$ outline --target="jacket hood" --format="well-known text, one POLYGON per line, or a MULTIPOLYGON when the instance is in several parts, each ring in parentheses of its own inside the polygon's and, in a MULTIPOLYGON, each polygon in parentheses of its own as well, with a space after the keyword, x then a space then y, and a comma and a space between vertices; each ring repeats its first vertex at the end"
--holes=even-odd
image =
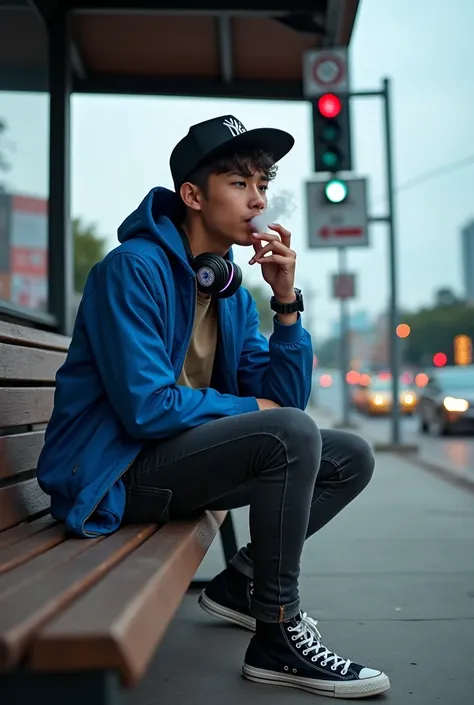
MULTIPOLYGON (((163 187, 154 187, 145 197, 139 205, 122 223, 118 229, 118 238, 121 244, 137 237, 155 241, 166 251, 187 262, 185 250, 176 225, 179 221, 181 209, 181 205, 179 197, 175 192, 163 187)), ((233 260, 232 249, 225 256, 233 260)))

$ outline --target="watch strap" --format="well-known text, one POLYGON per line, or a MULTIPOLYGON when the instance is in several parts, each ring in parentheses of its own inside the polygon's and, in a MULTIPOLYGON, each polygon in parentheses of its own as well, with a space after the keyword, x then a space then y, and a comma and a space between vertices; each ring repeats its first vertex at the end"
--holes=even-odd
POLYGON ((296 299, 292 302, 288 303, 284 303, 280 302, 273 296, 271 297, 270 304, 271 309, 277 313, 282 314, 289 314, 304 311, 303 298, 302 294, 300 289, 295 289, 296 299))

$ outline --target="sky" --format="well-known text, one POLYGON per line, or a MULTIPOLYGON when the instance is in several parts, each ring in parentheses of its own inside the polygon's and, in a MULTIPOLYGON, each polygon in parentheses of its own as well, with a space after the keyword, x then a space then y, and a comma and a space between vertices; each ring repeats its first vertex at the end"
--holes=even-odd
MULTIPOLYGON (((292 246, 297 252, 297 281, 311 307, 311 329, 318 338, 328 336, 340 307, 331 297, 330 277, 337 269, 337 252, 307 249, 304 184, 312 175, 311 109, 308 103, 176 98, 75 95, 72 100, 72 214, 96 225, 98 233, 107 239, 108 250, 117 245, 116 232, 122 220, 135 208, 150 189, 158 185, 172 187, 168 161, 172 148, 193 123, 231 112, 248 128, 271 126, 288 130, 297 137, 294 149, 280 162, 279 173, 268 195, 286 190, 294 194, 295 212, 283 223, 292 233, 292 246)), ((394 181, 399 186, 424 173, 474 154, 473 123, 474 45, 472 38, 474 3, 470 0, 454 0, 435 3, 429 0, 362 0, 349 51, 352 90, 379 89, 385 76, 392 78, 394 181)), ((474 214, 473 190, 474 168, 472 164, 396 194, 395 202, 399 298, 400 308, 412 310, 431 303, 435 289, 447 286, 462 295, 460 229, 474 214)), ((8 140, 12 145, 7 185, 14 192, 47 197, 48 179, 48 99, 44 94, 0 93, 0 114, 9 124, 8 140)), ((384 215, 386 193, 382 109, 382 101, 371 98, 352 101, 352 134, 355 174, 368 178, 370 215, 384 215)), ((389 292, 388 265, 388 233, 385 224, 370 225, 370 247, 348 251, 348 269, 357 275, 357 298, 349 304, 351 311, 365 310, 374 317, 387 307, 389 292)), ((245 282, 260 283, 261 274, 247 264, 250 252, 237 247, 236 260, 244 269, 245 282)))

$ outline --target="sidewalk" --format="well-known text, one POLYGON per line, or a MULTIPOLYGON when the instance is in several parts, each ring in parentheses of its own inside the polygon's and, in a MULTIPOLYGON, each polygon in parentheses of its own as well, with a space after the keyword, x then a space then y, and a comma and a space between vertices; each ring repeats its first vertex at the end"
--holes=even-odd
MULTIPOLYGON (((474 495, 429 474, 407 460, 387 453, 376 453, 376 471, 370 485, 360 497, 306 544, 302 562, 301 593, 303 608, 318 620, 324 642, 341 655, 385 671, 391 679, 392 688, 387 694, 367 701, 399 705, 432 705, 437 702, 452 705, 472 705, 474 697, 474 495)), ((240 677, 240 667, 249 637, 248 632, 217 622, 198 608, 195 594, 189 594, 185 599, 143 683, 127 701, 128 705, 198 705, 222 701, 229 705, 278 705, 335 702, 300 691, 250 683, 240 677)), ((216 540, 196 577, 209 577, 223 568, 220 547, 216 540)), ((234 515, 241 544, 248 539, 247 510, 237 510, 234 515)))

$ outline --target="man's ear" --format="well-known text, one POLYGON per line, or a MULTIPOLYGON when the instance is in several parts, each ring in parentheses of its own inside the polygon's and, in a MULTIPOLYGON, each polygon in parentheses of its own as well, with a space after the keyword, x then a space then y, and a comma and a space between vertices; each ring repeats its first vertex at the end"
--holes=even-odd
POLYGON ((189 182, 186 182, 181 185, 180 190, 180 195, 183 202, 185 206, 195 211, 201 211, 201 201, 202 195, 198 187, 194 185, 189 182))

